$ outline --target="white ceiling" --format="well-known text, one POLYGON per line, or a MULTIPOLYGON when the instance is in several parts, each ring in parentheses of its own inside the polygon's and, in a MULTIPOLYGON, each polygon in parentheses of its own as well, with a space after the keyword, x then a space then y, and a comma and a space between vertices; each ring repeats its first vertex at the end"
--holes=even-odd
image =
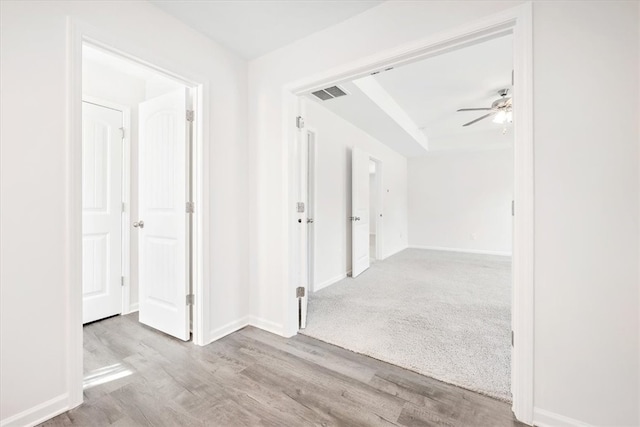
POLYGON ((383 0, 361 0, 339 1, 315 0, 238 0, 234 1, 200 0, 150 0, 150 2, 227 48, 239 54, 246 59, 253 59, 284 46, 313 33, 336 24, 379 4, 383 0))
POLYGON ((461 127, 466 123, 487 113, 485 112, 455 112, 461 108, 490 107, 491 103, 500 97, 497 93, 500 89, 511 88, 511 73, 513 66, 512 37, 506 36, 455 51, 379 74, 376 77, 381 86, 385 88, 412 119, 426 133, 428 138, 493 129, 499 126, 486 119, 468 127, 461 127))
MULTIPOLYGON (((461 125, 485 114, 485 112, 455 112, 461 108, 489 107, 493 101, 499 98, 498 89, 511 88, 512 53, 512 36, 505 36, 390 70, 373 76, 379 84, 426 135, 428 150, 463 149, 467 147, 475 149, 479 148, 472 135, 483 135, 478 140, 489 148, 512 143, 511 131, 502 136, 503 125, 492 123, 491 117, 465 128, 461 125), (497 141, 492 141, 486 135, 494 135, 497 141)), ((353 82, 340 83, 351 95, 322 102, 310 94, 308 97, 349 121, 374 137, 407 157, 425 154, 424 148, 408 136, 393 118, 384 113, 384 108, 354 89, 353 82)))

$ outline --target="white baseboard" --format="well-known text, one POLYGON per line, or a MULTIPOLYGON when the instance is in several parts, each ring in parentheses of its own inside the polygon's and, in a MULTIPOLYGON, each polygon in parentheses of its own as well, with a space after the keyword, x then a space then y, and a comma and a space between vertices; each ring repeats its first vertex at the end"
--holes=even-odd
POLYGON ((344 279, 348 277, 351 273, 351 271, 347 271, 349 272, 342 273, 329 279, 322 282, 313 286, 313 291, 311 292, 316 292, 320 290, 336 283, 339 281, 344 279))
POLYGON ((69 408, 69 395, 65 393, 17 414, 0 421, 0 427, 16 427, 35 426, 64 412, 66 412, 69 408))
POLYGON ((558 414, 538 408, 534 408, 533 425, 539 427, 590 427, 590 425, 586 423, 558 414))
POLYGON ((259 328, 271 333, 282 336, 286 335, 283 333, 284 329, 282 324, 277 323, 255 316, 248 316, 248 324, 255 327, 259 328))
POLYGON ((390 257, 399 253, 408 248, 410 247, 408 246, 404 246, 406 247, 402 247, 396 250, 386 254, 384 254, 382 258, 378 259, 380 261, 390 257))
POLYGON ((228 335, 245 327, 250 325, 277 335, 284 336, 282 324, 280 324, 263 319, 256 316, 248 315, 236 320, 228 323, 209 332, 209 333, 205 340, 205 346, 228 335))
POLYGON ((249 320, 250 316, 244 316, 244 317, 226 324, 213 330, 209 331, 209 333, 205 340, 205 345, 209 344, 242 328, 250 324, 249 320))
POLYGON ((135 304, 130 304, 129 309, 126 313, 122 313, 124 314, 128 314, 139 311, 139 303, 133 303, 135 304))
POLYGON ((454 248, 444 247, 428 246, 414 245, 410 245, 409 248, 416 249, 421 249, 442 251, 455 252, 467 253, 478 254, 495 255, 504 256, 512 256, 512 252, 498 251, 480 250, 468 249, 454 248))

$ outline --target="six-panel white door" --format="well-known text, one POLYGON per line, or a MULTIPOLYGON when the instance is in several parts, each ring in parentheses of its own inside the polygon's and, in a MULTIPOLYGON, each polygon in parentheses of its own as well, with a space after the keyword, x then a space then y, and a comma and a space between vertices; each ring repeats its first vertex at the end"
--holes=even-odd
POLYGON ((83 324, 121 313, 122 309, 121 263, 122 245, 121 221, 122 183, 122 136, 120 128, 124 125, 122 112, 83 101, 82 122, 82 205, 83 235, 82 248, 83 324))
POLYGON ((166 94, 139 104, 139 148, 138 152, 139 178, 139 217, 136 222, 139 238, 139 316, 140 322, 183 340, 189 340, 189 308, 186 299, 189 292, 188 247, 188 225, 186 209, 187 193, 187 129, 186 115, 188 94, 186 89, 166 94))
POLYGON ((370 158, 369 154, 354 146, 352 153, 352 244, 352 277, 356 277, 370 267, 369 248, 369 217, 370 213, 369 188, 369 162, 370 158))

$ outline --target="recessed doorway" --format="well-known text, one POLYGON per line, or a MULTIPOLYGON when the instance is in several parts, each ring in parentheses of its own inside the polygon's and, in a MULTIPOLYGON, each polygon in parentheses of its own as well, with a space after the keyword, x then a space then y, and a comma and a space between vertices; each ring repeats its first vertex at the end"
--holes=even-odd
POLYGON ((191 254, 192 154, 192 94, 187 86, 162 74, 90 45, 83 45, 82 157, 83 289, 83 324, 111 316, 140 310, 140 322, 183 340, 191 339, 191 305, 187 295, 191 295, 191 254))
MULTIPOLYGON (((513 355, 513 369, 510 377, 511 387, 501 387, 501 397, 508 401, 512 391, 514 412, 521 419, 530 419, 532 406, 530 364, 532 352, 532 312, 531 308, 532 274, 532 183, 531 86, 530 8, 513 8, 512 12, 496 18, 494 23, 484 22, 459 31, 455 37, 449 34, 426 41, 422 47, 412 46, 410 52, 399 48, 371 58, 344 65, 339 73, 326 72, 320 78, 316 75, 305 80, 293 82, 286 88, 299 97, 307 97, 323 91, 330 94, 323 102, 344 106, 342 100, 354 94, 361 95, 348 84, 359 80, 356 88, 377 104, 386 103, 386 114, 393 117, 396 124, 408 131, 402 139, 395 138, 395 144, 409 156, 415 155, 411 144, 431 148, 431 142, 422 136, 423 128, 409 126, 393 101, 380 90, 377 76, 424 60, 437 59, 450 53, 505 37, 512 37, 513 57, 513 68, 508 70, 506 86, 492 87, 490 95, 511 84, 517 107, 513 110, 514 138, 512 161, 514 179, 512 197, 518 209, 513 221, 513 266, 507 273, 513 284, 513 292, 507 292, 507 305, 511 306, 513 315, 507 316, 505 340, 507 353, 513 355), (508 338, 515 335, 515 340, 508 338)), ((408 246, 406 230, 384 228, 386 255, 392 255, 394 247, 401 251, 408 246)), ((400 194, 397 178, 385 163, 384 199, 400 194)), ((317 125, 308 115, 303 102, 297 101, 298 108, 294 108, 292 99, 291 108, 321 134, 323 142, 327 130, 317 125)), ((305 230, 291 221, 291 232, 295 243, 304 247, 305 241, 297 237, 305 235, 305 230)), ((294 252, 291 258, 292 266, 290 273, 294 283, 305 283, 305 279, 296 275, 298 270, 297 259, 294 252)), ((401 212, 388 210, 386 201, 383 215, 388 222, 403 216, 401 212)), ((346 325, 357 324, 378 318, 354 316, 346 325)), ((350 125, 361 126, 357 122, 364 114, 354 114, 350 125)), ((290 138, 289 152, 296 153, 295 138, 290 138)), ((510 199, 504 214, 511 216, 512 208, 510 199)), ((296 197, 296 182, 291 184, 291 197, 296 197)), ((479 240, 484 236, 471 232, 468 237, 479 240)), ((366 290, 362 287, 361 297, 366 300, 366 290)), ((321 203, 317 200, 315 209, 322 210, 321 203)), ((355 267, 355 261, 347 259, 347 263, 355 267)), ((316 273, 323 268, 319 265, 315 265, 316 273)), ((355 146, 358 142, 349 142, 347 146, 355 146)), ((335 165, 341 167, 343 161, 336 161, 335 165)), ((292 299, 296 293, 287 290, 292 299)), ((372 273, 365 269, 361 276, 372 273)), ((458 108, 469 107, 461 104, 458 108)), ((334 115, 342 112, 332 111, 334 115)), ((292 213, 294 219, 299 215, 292 213)))

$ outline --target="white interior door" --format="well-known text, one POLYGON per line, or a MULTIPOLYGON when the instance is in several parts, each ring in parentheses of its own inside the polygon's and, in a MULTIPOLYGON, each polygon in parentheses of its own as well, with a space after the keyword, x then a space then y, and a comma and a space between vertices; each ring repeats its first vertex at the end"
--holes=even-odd
POLYGON ((166 94, 139 104, 139 148, 138 152, 139 196, 139 219, 133 224, 139 235, 139 319, 142 323, 183 340, 189 340, 189 320, 190 311, 187 299, 189 292, 189 241, 186 205, 188 194, 187 166, 188 130, 186 117, 188 94, 186 89, 166 94))
POLYGON ((82 199, 83 241, 82 246, 83 324, 121 313, 122 309, 121 263, 122 245, 121 219, 122 213, 122 139, 123 113, 119 111, 83 101, 82 124, 82 199))
POLYGON ((369 154, 354 146, 352 153, 352 263, 352 277, 356 277, 364 271, 370 266, 369 252, 369 218, 370 214, 369 185, 369 154))

